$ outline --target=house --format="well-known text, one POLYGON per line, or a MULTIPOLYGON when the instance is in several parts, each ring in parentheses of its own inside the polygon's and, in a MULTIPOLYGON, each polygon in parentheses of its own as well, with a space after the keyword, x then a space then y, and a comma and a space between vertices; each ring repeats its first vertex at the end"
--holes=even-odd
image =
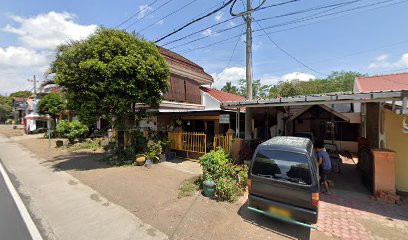
POLYGON ((196 132, 205 133, 209 136, 214 136, 220 134, 225 134, 229 128, 235 128, 236 113, 233 111, 221 109, 221 102, 228 100, 233 101, 241 101, 245 99, 244 97, 214 89, 209 88, 204 86, 212 84, 214 80, 203 68, 184 57, 165 48, 159 47, 159 51, 169 65, 170 70, 169 87, 168 91, 164 95, 164 101, 161 102, 158 109, 148 109, 155 115, 148 119, 144 119, 139 122, 139 127, 163 133, 177 129, 181 129, 187 132, 196 132), (219 120, 221 115, 224 115, 223 120, 230 119, 227 123, 219 120))
POLYGON ((18 124, 24 124, 24 118, 26 114, 27 108, 27 99, 29 98, 19 98, 15 97, 13 98, 12 107, 12 114, 14 118, 14 121, 18 124))
MULTIPOLYGON (((402 192, 408 192, 408 176, 406 173, 408 169, 408 134, 404 126, 407 121, 407 117, 406 106, 403 108, 403 101, 388 101, 384 103, 369 103, 355 104, 355 110, 361 112, 362 120, 361 135, 366 138, 371 149, 381 148, 382 149, 388 149, 396 152, 395 162, 396 188, 402 192)), ((391 91, 408 90, 408 73, 402 73, 365 77, 360 77, 355 80, 354 89, 355 93, 362 93, 376 91, 391 91)), ((404 96, 406 100, 408 96, 404 96)))

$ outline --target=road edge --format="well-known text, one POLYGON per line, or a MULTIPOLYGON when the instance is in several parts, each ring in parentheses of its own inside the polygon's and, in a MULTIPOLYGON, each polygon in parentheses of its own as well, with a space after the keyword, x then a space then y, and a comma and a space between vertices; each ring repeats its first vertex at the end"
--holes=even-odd
POLYGON ((12 197, 27 228, 29 232, 29 233, 33 240, 43 240, 43 239, 39 231, 29 213, 20 196, 11 181, 6 170, 5 169, 1 161, 0 162, 0 171, 4 179, 6 185, 12 197))

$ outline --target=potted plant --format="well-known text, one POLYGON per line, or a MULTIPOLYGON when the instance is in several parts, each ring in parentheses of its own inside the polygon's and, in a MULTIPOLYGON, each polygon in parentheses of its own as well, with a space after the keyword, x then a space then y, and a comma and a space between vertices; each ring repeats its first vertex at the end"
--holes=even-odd
POLYGON ((146 155, 144 154, 140 154, 136 156, 135 161, 138 166, 143 166, 145 164, 146 160, 146 155))
POLYGON ((57 140, 56 143, 56 147, 59 148, 63 146, 63 141, 61 140, 57 140))

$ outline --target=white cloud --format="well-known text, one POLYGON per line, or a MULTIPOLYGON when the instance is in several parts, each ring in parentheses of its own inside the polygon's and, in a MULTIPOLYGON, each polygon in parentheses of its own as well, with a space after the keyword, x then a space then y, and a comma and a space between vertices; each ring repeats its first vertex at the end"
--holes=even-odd
POLYGON ((149 11, 153 10, 153 8, 148 5, 140 5, 139 7, 139 11, 140 11, 138 15, 138 19, 140 19, 144 17, 149 11))
POLYGON ((218 33, 214 31, 210 28, 205 30, 201 33, 205 36, 214 36, 218 35, 218 33))
POLYGON ((246 77, 246 71, 245 67, 231 67, 229 68, 225 68, 222 72, 218 73, 215 73, 211 74, 214 79, 214 83, 213 86, 219 89, 223 87, 224 86, 226 82, 232 82, 233 85, 237 85, 240 79, 245 79, 246 77))
POLYGON ((65 12, 56 12, 52 11, 45 14, 41 14, 36 16, 27 18, 19 16, 11 16, 11 19, 20 26, 15 27, 9 24, 4 27, 3 31, 15 34, 18 36, 20 42, 26 47, 44 49, 54 49, 60 44, 70 39, 73 40, 80 40, 86 38, 96 30, 97 26, 95 25, 81 25, 75 22, 76 17, 74 14, 65 12))
POLYGON ((261 84, 266 85, 267 85, 271 86, 276 84, 280 81, 282 81, 282 78, 281 77, 269 74, 265 74, 260 77, 261 83, 261 84))
POLYGON ((47 13, 38 15, 31 17, 11 16, 11 20, 15 23, 6 25, 2 30, 9 33, 16 34, 22 46, 7 46, 0 49, 0 93, 10 93, 22 89, 30 90, 33 86, 25 80, 32 77, 33 74, 37 75, 37 79, 41 80, 44 73, 48 68, 55 55, 54 48, 68 39, 77 40, 85 38, 94 32, 98 26, 94 25, 81 25, 75 22, 76 16, 70 13, 63 12, 61 13, 51 11, 47 13))
MULTIPOLYGON (((215 73, 211 74, 214 79, 213 87, 220 89, 228 82, 230 82, 234 85, 238 85, 240 79, 246 79, 246 67, 232 67, 230 68, 226 68, 219 73, 215 73)), ((276 84, 281 81, 293 81, 291 80, 308 81, 314 79, 316 79, 316 77, 310 74, 298 72, 292 72, 282 76, 278 76, 270 74, 264 74, 260 77, 254 77, 254 79, 260 79, 262 84, 271 86, 276 84)))
POLYGON ((236 23, 234 21, 230 21, 228 25, 231 27, 237 26, 236 25, 236 23))
POLYGON ((379 56, 375 58, 375 62, 369 64, 368 69, 387 68, 404 68, 408 67, 408 53, 404 53, 400 58, 400 59, 394 62, 392 62, 388 61, 388 55, 384 54, 379 56))
POLYGON ((219 11, 219 12, 216 13, 215 17, 214 17, 216 22, 220 22, 225 19, 223 17, 224 15, 224 13, 219 11))
POLYGON ((260 41, 258 42, 253 43, 252 47, 254 51, 256 51, 260 49, 263 45, 263 42, 260 41))
POLYGON ((0 48, 0 68, 4 69, 9 67, 11 68, 24 67, 41 66, 48 65, 53 55, 51 51, 44 51, 38 52, 34 50, 22 47, 18 47, 10 46, 5 48, 0 48))
POLYGON ((389 55, 387 54, 383 54, 381 55, 377 57, 376 56, 376 61, 384 61, 388 59, 389 55))
POLYGON ((281 77, 283 81, 289 81, 296 80, 303 81, 307 81, 311 80, 316 79, 316 77, 310 74, 298 72, 294 72, 286 74, 281 77))
POLYGON ((164 20, 161 20, 157 22, 157 25, 163 25, 164 24, 164 20))

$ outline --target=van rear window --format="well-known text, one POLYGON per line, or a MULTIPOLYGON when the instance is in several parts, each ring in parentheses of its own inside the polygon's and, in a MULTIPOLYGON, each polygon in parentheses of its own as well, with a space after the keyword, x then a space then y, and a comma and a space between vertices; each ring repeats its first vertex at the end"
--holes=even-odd
POLYGON ((309 168, 309 163, 307 158, 305 154, 284 151, 270 150, 262 150, 258 151, 253 164, 252 170, 252 174, 259 176, 302 185, 312 185, 311 176, 309 168))

